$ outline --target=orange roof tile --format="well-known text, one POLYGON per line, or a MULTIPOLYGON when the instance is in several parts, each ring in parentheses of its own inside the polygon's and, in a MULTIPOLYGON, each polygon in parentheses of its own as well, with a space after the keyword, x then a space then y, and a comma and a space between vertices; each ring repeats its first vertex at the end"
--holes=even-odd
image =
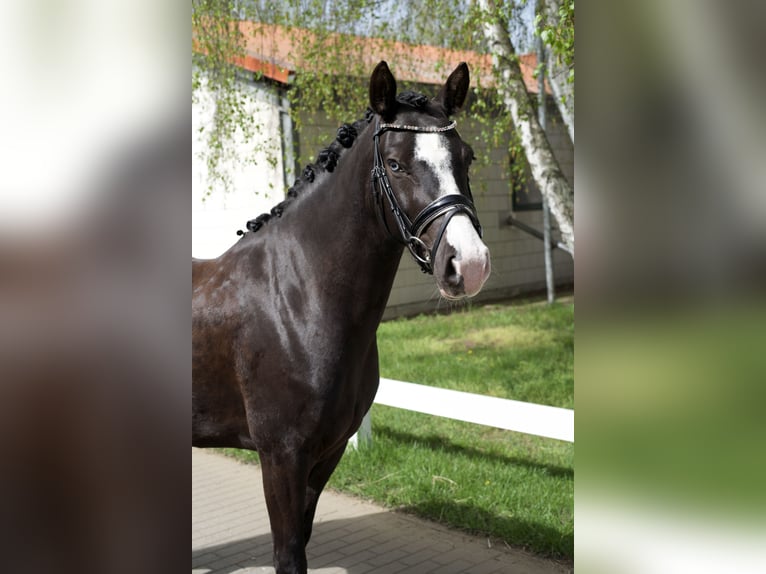
MULTIPOLYGON (((378 38, 354 37, 350 45, 354 45, 356 57, 361 58, 364 69, 370 70, 381 60, 386 60, 391 64, 396 77, 402 80, 428 84, 442 85, 447 72, 464 60, 469 66, 475 82, 483 86, 494 86, 490 56, 472 51, 460 51, 425 45, 414 45, 396 41, 389 41, 378 38)), ((247 70, 263 73, 267 77, 283 83, 287 82, 290 72, 309 69, 309 65, 304 58, 302 40, 312 40, 313 33, 307 30, 240 20, 239 27, 246 40, 245 57, 238 59, 237 63, 247 70)), ((528 91, 532 93, 538 93, 538 83, 533 74, 537 63, 536 54, 521 54, 519 58, 523 78, 528 91)), ((326 41, 329 49, 341 50, 342 39, 349 38, 331 34, 326 41)), ((546 94, 551 92, 546 81, 546 94)))

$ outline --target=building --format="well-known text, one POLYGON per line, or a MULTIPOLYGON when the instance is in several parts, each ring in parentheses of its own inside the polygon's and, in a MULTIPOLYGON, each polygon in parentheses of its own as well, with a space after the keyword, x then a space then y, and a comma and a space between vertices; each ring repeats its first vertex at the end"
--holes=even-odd
MULTIPOLYGON (((293 75, 301 72, 300 38, 310 32, 251 22, 240 22, 241 29, 248 40, 245 55, 238 62, 254 114, 258 114, 265 129, 256 135, 254 146, 259 147, 256 163, 236 166, 232 158, 232 192, 225 194, 216 191, 204 202, 206 165, 198 156, 201 144, 198 139, 193 146, 194 191, 193 256, 215 257, 237 240, 236 230, 244 227, 245 221, 265 211, 282 199, 284 191, 296 177, 296 157, 314 157, 319 148, 315 142, 327 144, 333 139, 338 124, 329 120, 319 109, 301 116, 302 131, 299 138, 294 134, 284 93, 293 75)), ((508 145, 503 143, 491 152, 492 163, 472 172, 475 200, 492 258, 493 273, 477 300, 497 300, 539 291, 545 288, 543 242, 509 223, 509 216, 537 229, 542 229, 542 214, 539 197, 533 182, 522 182, 527 193, 512 193, 506 170, 509 160, 508 145)), ((493 83, 489 57, 473 52, 461 52, 429 46, 416 46, 370 38, 357 38, 362 67, 370 72, 381 59, 387 60, 398 80, 418 84, 425 93, 434 93, 457 63, 465 60, 471 69, 472 81, 487 87, 493 83)), ((445 308, 450 305, 440 300, 432 278, 424 275, 413 261, 405 254, 386 311, 386 318, 445 308)), ((573 145, 552 98, 548 96, 548 137, 565 175, 573 183, 574 174, 573 145)), ((572 286, 575 266, 569 254, 554 249, 554 277, 558 286, 572 286)), ((195 135, 212 119, 212 111, 203 85, 200 96, 193 106, 193 127, 195 135)), ((524 55, 519 59, 529 93, 537 94, 537 80, 532 77, 536 62, 535 55, 524 55)), ((480 127, 458 117, 462 137, 469 142, 480 134, 480 127)), ((231 150, 244 151, 241 138, 236 137, 231 150)))

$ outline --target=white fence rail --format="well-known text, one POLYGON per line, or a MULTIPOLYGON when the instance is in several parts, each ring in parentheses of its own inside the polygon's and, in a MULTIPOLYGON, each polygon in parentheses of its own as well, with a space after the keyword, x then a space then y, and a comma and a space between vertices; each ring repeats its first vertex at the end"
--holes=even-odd
MULTIPOLYGON (((574 410, 474 394, 381 378, 379 388, 375 399, 375 403, 453 419, 566 441, 574 442, 574 410)), ((370 421, 368 412, 357 434, 349 441, 355 448, 359 443, 371 441, 370 421)))

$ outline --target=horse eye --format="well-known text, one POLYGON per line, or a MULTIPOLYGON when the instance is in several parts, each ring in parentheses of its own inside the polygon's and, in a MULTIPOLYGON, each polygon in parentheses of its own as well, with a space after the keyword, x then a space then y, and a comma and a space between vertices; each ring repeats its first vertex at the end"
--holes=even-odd
POLYGON ((395 172, 400 171, 400 166, 396 160, 390 159, 389 158, 388 162, 390 169, 395 172))

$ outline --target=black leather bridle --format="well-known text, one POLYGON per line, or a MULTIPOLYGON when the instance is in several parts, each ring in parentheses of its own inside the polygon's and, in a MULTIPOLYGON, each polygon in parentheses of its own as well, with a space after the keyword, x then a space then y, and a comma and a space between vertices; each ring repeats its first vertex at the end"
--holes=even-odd
POLYGON ((441 196, 429 204, 411 221, 403 211, 397 200, 386 172, 379 145, 380 135, 386 131, 407 131, 421 133, 440 133, 455 129, 456 125, 454 121, 443 127, 433 127, 383 123, 376 117, 376 129, 374 133, 374 163, 372 171, 372 190, 378 216, 390 236, 406 246, 424 273, 433 274, 433 264, 439 246, 447 226, 454 215, 462 213, 467 215, 481 238, 483 232, 472 199, 469 184, 468 195, 452 194, 441 196), (420 237, 437 218, 445 216, 430 250, 420 237), (386 198, 398 229, 398 236, 392 232, 386 220, 383 199, 386 198))

